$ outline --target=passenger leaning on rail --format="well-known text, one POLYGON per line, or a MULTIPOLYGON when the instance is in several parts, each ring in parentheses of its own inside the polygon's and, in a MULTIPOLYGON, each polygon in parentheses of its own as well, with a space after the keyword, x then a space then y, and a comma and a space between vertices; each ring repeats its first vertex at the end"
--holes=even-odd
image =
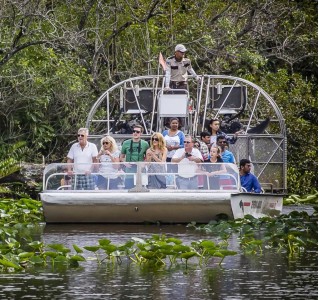
POLYGON ((187 50, 185 46, 181 44, 177 44, 175 48, 174 56, 169 57, 166 61, 167 68, 165 74, 165 90, 174 89, 187 89, 188 73, 194 76, 198 81, 200 78, 193 69, 191 63, 191 59, 185 58, 185 54, 187 50))
POLYGON ((97 155, 97 159, 101 164, 99 170, 100 175, 98 175, 97 186, 100 189, 108 189, 110 190, 117 189, 120 180, 118 176, 117 172, 119 168, 119 160, 120 152, 118 149, 116 142, 113 137, 109 136, 101 138, 101 149, 97 155))
POLYGON ((90 173, 94 172, 94 165, 92 164, 97 162, 96 156, 98 155, 98 151, 96 145, 92 143, 88 142, 88 128, 79 128, 77 137, 79 142, 73 144, 70 149, 67 155, 68 171, 68 175, 74 175, 72 179, 72 189, 79 189, 90 190, 95 188, 95 177, 90 173), (70 163, 74 163, 72 171, 72 164, 70 163))
MULTIPOLYGON (((133 128, 132 139, 127 140, 123 142, 121 150, 120 161, 125 162, 124 167, 125 165, 124 171, 127 173, 137 173, 137 164, 131 164, 128 162, 139 162, 144 161, 145 156, 146 152, 149 147, 149 145, 145 140, 141 139, 141 135, 143 131, 143 127, 140 125, 134 125, 133 128)), ((134 187, 134 175, 125 175, 125 188, 130 189, 134 187)))

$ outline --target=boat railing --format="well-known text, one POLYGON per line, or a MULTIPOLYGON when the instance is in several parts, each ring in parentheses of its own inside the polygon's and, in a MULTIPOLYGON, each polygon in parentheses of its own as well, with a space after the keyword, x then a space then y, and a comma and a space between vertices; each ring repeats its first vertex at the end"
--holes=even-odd
MULTIPOLYGON (((230 126, 232 124, 231 120, 240 119, 246 132, 269 117, 272 125, 267 127, 267 132, 271 134, 275 132, 285 135, 285 128, 284 119, 279 108, 274 100, 259 86, 247 80, 238 77, 222 75, 200 75, 201 80, 195 84, 190 82, 187 93, 189 100, 192 100, 192 107, 187 113, 192 122, 189 126, 189 133, 197 135, 205 129, 206 123, 202 120, 213 118, 218 118, 222 120, 230 126)), ((86 127, 91 128, 97 134, 109 133, 116 129, 116 121, 127 115, 138 117, 140 122, 143 125, 145 134, 149 134, 153 131, 159 131, 163 128, 161 122, 154 120, 161 117, 159 109, 164 107, 160 102, 167 103, 162 98, 163 94, 166 98, 174 98, 165 109, 170 108, 174 111, 174 105, 180 98, 179 92, 173 91, 167 92, 163 90, 163 75, 149 75, 130 78, 119 83, 111 87, 100 96, 92 107, 88 115, 86 123, 86 127), (99 109, 106 110, 106 117, 101 119, 99 109), (119 107, 118 117, 114 117, 114 111, 112 107, 119 107), (173 93, 176 95, 169 95, 173 93)), ((185 106, 182 105, 177 108, 181 109, 185 106)))
POLYGON ((199 164, 193 163, 162 163, 146 162, 122 163, 96 164, 51 164, 46 167, 44 171, 43 182, 43 191, 57 191, 62 192, 75 191, 114 192, 151 192, 156 191, 167 192, 187 190, 195 190, 199 192, 218 192, 227 190, 229 192, 237 192, 241 191, 238 169, 234 164, 218 163, 203 163, 199 164))

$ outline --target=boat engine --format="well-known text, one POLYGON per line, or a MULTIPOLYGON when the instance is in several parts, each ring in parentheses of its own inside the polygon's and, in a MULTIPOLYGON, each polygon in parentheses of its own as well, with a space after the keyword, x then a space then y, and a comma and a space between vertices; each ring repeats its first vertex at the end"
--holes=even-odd
POLYGON ((243 127, 243 125, 238 118, 233 119, 232 120, 230 115, 224 115, 222 120, 221 121, 220 128, 223 132, 232 134, 242 129, 243 127))

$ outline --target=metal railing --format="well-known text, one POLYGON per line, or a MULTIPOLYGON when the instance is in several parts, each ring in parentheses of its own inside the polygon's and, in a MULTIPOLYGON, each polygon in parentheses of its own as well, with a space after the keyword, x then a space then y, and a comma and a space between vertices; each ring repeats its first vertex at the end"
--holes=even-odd
POLYGON ((235 165, 231 164, 211 163, 192 164, 170 163, 154 163, 139 162, 135 163, 112 163, 108 166, 115 169, 106 171, 101 164, 52 164, 47 166, 44 171, 43 181, 44 191, 72 191, 77 190, 104 191, 141 192, 160 191, 162 192, 176 190, 194 190, 202 192, 208 192, 229 191, 238 192, 241 190, 238 170, 235 165), (67 172, 71 168, 72 172, 67 172))

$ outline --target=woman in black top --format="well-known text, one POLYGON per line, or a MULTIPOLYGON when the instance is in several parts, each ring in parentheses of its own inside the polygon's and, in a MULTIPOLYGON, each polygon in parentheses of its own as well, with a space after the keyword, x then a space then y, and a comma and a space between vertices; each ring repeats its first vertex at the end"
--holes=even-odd
POLYGON ((219 180, 220 176, 217 175, 222 174, 223 174, 227 173, 226 168, 224 164, 220 164, 224 162, 223 161, 221 157, 221 151, 220 147, 212 146, 210 150, 210 158, 208 162, 210 164, 204 164, 204 168, 206 172, 206 176, 208 177, 209 186, 208 189, 213 190, 218 190, 220 189, 219 180))

